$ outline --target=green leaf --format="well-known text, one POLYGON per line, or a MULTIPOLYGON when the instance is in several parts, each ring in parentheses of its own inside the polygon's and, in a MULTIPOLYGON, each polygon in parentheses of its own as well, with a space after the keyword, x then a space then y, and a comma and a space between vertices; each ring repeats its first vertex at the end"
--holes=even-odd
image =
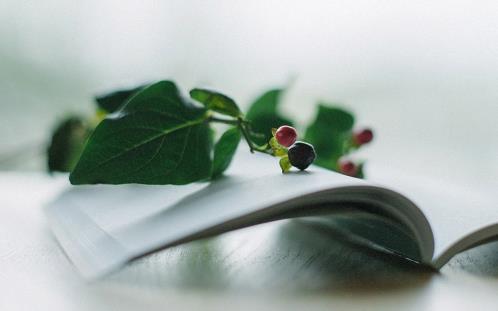
POLYGON ((280 115, 278 111, 278 106, 283 89, 273 89, 265 93, 254 102, 250 107, 245 117, 251 122, 250 126, 252 131, 261 135, 254 135, 253 138, 254 142, 261 145, 268 142, 272 136, 272 128, 277 128, 283 125, 293 126, 294 122, 280 115))
POLYGON ((279 164, 281 168, 282 172, 283 173, 284 173, 288 172, 291 168, 292 166, 288 157, 289 156, 284 156, 279 160, 279 164))
POLYGON ((346 152, 347 144, 350 139, 354 122, 354 118, 352 114, 340 108, 319 104, 315 120, 310 124, 305 133, 305 140, 313 145, 317 154, 317 158, 314 164, 330 169, 337 170, 337 160, 346 152))
POLYGON ((242 135, 237 127, 234 127, 229 129, 224 133, 216 144, 214 148, 214 157, 213 164, 212 179, 215 179, 222 175, 222 174, 229 166, 235 153, 242 135))
POLYGON ((76 167, 69 177, 72 184, 93 184, 97 183, 114 184, 132 183, 153 184, 186 184, 210 177, 212 164, 211 155, 212 147, 207 120, 207 111, 188 102, 182 97, 174 83, 169 81, 161 81, 142 90, 130 99, 118 114, 112 115, 101 122, 97 127, 90 138, 76 167))
POLYGON ((51 172, 55 171, 66 172, 70 172, 76 164, 83 150, 86 141, 91 131, 90 128, 84 120, 77 116, 73 116, 65 119, 57 126, 51 138, 50 144, 47 150, 48 170, 51 172))
POLYGON ((219 113, 235 117, 238 117, 242 115, 242 113, 237 105, 234 100, 227 96, 223 94, 213 91, 205 89, 199 89, 197 88, 190 91, 190 97, 195 100, 203 104, 207 109, 215 111, 219 113))
POLYGON ((108 113, 112 113, 118 111, 125 103, 129 99, 135 94, 146 86, 143 85, 138 87, 130 89, 122 90, 117 91, 96 97, 95 99, 98 107, 108 113))

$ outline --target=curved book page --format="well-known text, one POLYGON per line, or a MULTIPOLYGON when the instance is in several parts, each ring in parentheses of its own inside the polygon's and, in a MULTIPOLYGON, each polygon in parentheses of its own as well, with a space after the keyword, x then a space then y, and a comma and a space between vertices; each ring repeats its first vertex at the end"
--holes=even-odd
POLYGON ((418 206, 428 221, 433 232, 434 240, 434 253, 431 261, 433 266, 439 269, 458 253, 478 245, 485 243, 498 237, 498 207, 495 199, 484 193, 479 193, 477 189, 472 189, 455 185, 441 180, 406 175, 387 171, 381 172, 374 172, 376 182, 384 186, 406 195, 418 206))
MULTIPOLYGON (((389 249, 417 261, 430 263, 433 256, 434 244, 432 232, 428 222, 422 213, 410 200, 396 192, 382 187, 373 186, 364 181, 314 167, 305 172, 295 172, 283 175, 279 171, 277 160, 263 155, 247 155, 244 149, 244 154, 239 154, 225 178, 211 183, 200 183, 183 186, 155 186, 133 185, 107 186, 103 185, 71 187, 46 209, 54 232, 60 243, 79 271, 87 278, 99 277, 118 268, 131 260, 161 249, 181 243, 272 220, 290 217, 327 214, 341 216, 335 218, 351 233, 367 239, 377 230, 371 224, 382 227, 386 222, 374 222, 362 227, 358 217, 352 217, 357 210, 382 216, 400 225, 401 231, 388 231, 377 239, 389 249), (396 241, 402 241, 413 239, 416 249, 396 245, 396 241)), ((367 224, 368 219, 363 219, 363 224, 367 224)))

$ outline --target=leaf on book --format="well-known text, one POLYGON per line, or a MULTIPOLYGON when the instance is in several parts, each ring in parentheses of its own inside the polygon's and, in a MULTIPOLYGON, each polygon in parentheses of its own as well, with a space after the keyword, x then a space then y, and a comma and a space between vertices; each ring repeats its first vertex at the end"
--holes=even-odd
POLYGON ((344 153, 351 138, 352 129, 354 124, 354 118, 352 114, 340 108, 328 106, 322 103, 318 107, 316 118, 307 129, 305 133, 305 141, 311 143, 314 147, 317 154, 317 158, 314 164, 330 169, 337 170, 337 161, 344 153))
POLYGON ((216 144, 214 148, 214 155, 213 164, 212 179, 215 179, 222 175, 224 171, 228 168, 232 160, 238 146, 241 137, 240 130, 236 127, 234 127, 229 129, 225 132, 223 134, 216 144))
POLYGON ((98 107, 107 113, 112 113, 117 111, 124 106, 127 100, 131 98, 131 97, 146 86, 143 85, 141 86, 129 89, 116 91, 111 93, 96 97, 95 100, 98 107))
POLYGON ((237 105, 234 100, 227 96, 217 92, 205 89, 199 89, 197 88, 190 91, 190 97, 195 100, 200 102, 208 109, 223 114, 235 117, 238 117, 242 115, 242 113, 237 105))
POLYGON ((71 184, 92 184, 99 183, 114 184, 131 183, 154 184, 184 184, 208 178, 211 172, 212 161, 210 156, 211 144, 209 126, 206 121, 207 115, 206 109, 198 107, 187 101, 181 96, 175 84, 169 81, 161 81, 142 90, 131 98, 117 115, 111 116, 103 120, 97 127, 90 138, 76 167, 70 175, 71 184))
POLYGON ((253 139, 255 143, 262 145, 268 142, 272 135, 272 128, 277 128, 283 125, 293 126, 293 122, 290 120, 282 116, 278 111, 278 107, 283 89, 273 89, 265 93, 252 103, 246 115, 246 119, 251 120, 251 130, 259 136, 254 135, 253 139))

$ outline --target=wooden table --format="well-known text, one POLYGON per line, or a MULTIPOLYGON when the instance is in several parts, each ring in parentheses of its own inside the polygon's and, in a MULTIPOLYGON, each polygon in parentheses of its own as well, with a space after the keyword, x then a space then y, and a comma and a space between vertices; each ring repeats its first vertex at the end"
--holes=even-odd
POLYGON ((0 310, 196 310, 273 310, 277 309, 322 310, 470 310, 498 310, 498 243, 491 243, 466 252, 456 257, 438 273, 395 257, 353 245, 334 236, 325 234, 297 220, 270 223, 226 234, 221 236, 168 249, 135 262, 123 270, 98 282, 87 283, 80 278, 50 232, 41 207, 66 186, 65 179, 48 177, 40 173, 0 173, 0 310))

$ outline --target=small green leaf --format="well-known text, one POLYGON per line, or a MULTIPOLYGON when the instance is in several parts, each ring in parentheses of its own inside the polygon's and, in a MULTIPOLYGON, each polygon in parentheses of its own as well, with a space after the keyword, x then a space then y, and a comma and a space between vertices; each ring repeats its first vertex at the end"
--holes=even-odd
POLYGON ((236 126, 227 130, 221 137, 216 144, 214 148, 213 170, 211 178, 215 179, 222 175, 222 174, 229 166, 235 153, 241 137, 240 131, 236 126))
POLYGON ((348 142, 350 139, 354 122, 354 118, 352 114, 340 108, 320 104, 318 107, 316 118, 307 129, 305 133, 305 140, 313 145, 317 154, 317 158, 314 164, 330 169, 337 170, 337 161, 347 150, 348 142))
POLYGON ((139 91, 145 87, 144 85, 138 87, 130 89, 122 90, 117 91, 96 97, 95 99, 98 107, 108 113, 112 113, 118 111, 126 102, 130 98, 139 91))
POLYGON ((181 96, 175 84, 169 81, 161 81, 142 90, 129 100, 117 115, 112 115, 101 122, 94 131, 88 142, 78 163, 70 176, 71 184, 93 184, 97 183, 114 184, 132 183, 153 184, 186 184, 208 178, 211 173, 212 164, 211 155, 212 147, 207 119, 207 111, 188 102, 181 96))
POLYGON ((190 91, 190 97, 195 100, 200 102, 208 109, 223 114, 235 117, 238 117, 242 115, 242 113, 237 105, 234 100, 227 96, 223 94, 213 91, 205 89, 199 89, 197 88, 190 91))
POLYGON ((269 144, 272 150, 274 155, 278 157, 286 156, 287 154, 287 148, 279 144, 275 137, 272 137, 269 142, 269 144))
POLYGON ((263 144, 269 141, 272 135, 272 128, 277 128, 283 125, 293 126, 293 122, 290 120, 280 115, 278 111, 278 106, 283 89, 274 89, 269 91, 268 91, 258 98, 250 107, 246 117, 251 122, 250 126, 252 131, 262 135, 254 135, 253 138, 254 142, 258 144, 263 144))
POLYGON ((50 144, 47 150, 48 170, 51 172, 55 171, 66 172, 70 172, 76 164, 83 150, 86 141, 91 131, 90 128, 84 120, 79 117, 73 116, 65 119, 59 124, 52 135, 50 144))
POLYGON ((279 164, 281 168, 282 172, 283 173, 284 173, 288 172, 291 168, 292 166, 288 157, 289 156, 284 156, 279 160, 279 164))

